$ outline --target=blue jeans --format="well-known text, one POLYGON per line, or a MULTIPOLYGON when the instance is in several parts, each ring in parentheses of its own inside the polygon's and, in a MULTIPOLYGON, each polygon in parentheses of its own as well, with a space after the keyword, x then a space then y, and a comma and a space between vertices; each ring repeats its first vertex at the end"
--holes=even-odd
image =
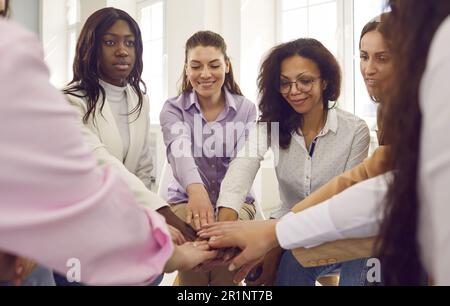
POLYGON ((158 286, 162 281, 164 277, 164 273, 160 275, 153 281, 153 282, 148 285, 149 286, 158 286))
MULTIPOLYGON (((21 286, 55 286, 55 283, 52 272, 51 270, 41 266, 37 266, 26 278, 23 282, 21 286)), ((0 286, 11 286, 11 282, 0 282, 0 286)))
POLYGON ((70 282, 68 281, 66 276, 57 272, 53 272, 53 275, 55 280, 56 286, 84 286, 84 284, 77 282, 70 282))
POLYGON ((315 282, 319 277, 324 276, 336 270, 340 269, 340 277, 339 286, 363 286, 367 284, 366 276, 367 274, 368 268, 366 264, 367 259, 359 259, 338 264, 326 265, 322 266, 305 268, 296 260, 291 251, 286 251, 281 258, 276 277, 275 286, 315 286, 315 282))

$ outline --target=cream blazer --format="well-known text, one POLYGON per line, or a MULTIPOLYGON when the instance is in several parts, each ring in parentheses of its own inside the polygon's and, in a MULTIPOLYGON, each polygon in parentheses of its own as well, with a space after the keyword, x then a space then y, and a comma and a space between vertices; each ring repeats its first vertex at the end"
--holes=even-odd
MULTIPOLYGON (((89 146, 100 165, 107 165, 116 170, 119 174, 128 184, 138 201, 145 205, 155 210, 168 205, 165 201, 149 190, 139 178, 140 172, 145 169, 139 169, 139 160, 142 154, 146 140, 149 136, 149 106, 148 97, 144 94, 143 106, 140 115, 137 113, 130 115, 130 123, 129 127, 130 141, 129 149, 126 157, 123 156, 123 145, 119 130, 117 126, 112 111, 106 98, 105 103, 101 113, 100 114, 101 96, 96 107, 95 118, 91 116, 86 124, 82 121, 87 109, 86 98, 80 98, 69 94, 65 97, 71 105, 76 109, 79 116, 79 120, 85 141, 89 146)), ((129 112, 138 105, 138 97, 133 88, 128 84, 126 91, 129 112)))

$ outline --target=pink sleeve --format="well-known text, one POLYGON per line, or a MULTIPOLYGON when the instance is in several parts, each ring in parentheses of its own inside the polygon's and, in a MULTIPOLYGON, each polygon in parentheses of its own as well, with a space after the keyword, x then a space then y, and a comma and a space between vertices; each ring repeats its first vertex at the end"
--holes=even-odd
POLYGON ((43 265, 54 269, 65 275, 69 264, 74 259, 80 263, 81 281, 90 284, 121 284, 128 285, 149 283, 163 271, 163 267, 173 251, 173 247, 167 227, 162 216, 141 206, 135 201, 126 185, 111 170, 98 168, 86 145, 82 143, 82 137, 77 125, 76 116, 61 94, 50 84, 48 71, 42 59, 42 51, 39 43, 34 36, 10 22, 0 20, 0 98, 0 249, 31 258, 43 265))

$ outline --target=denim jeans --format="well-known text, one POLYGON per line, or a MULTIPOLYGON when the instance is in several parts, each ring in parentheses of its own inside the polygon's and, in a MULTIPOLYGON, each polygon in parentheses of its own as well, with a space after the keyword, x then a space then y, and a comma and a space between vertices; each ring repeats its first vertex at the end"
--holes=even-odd
POLYGON ((148 285, 149 286, 158 286, 162 281, 164 277, 164 273, 160 275, 153 281, 153 282, 148 285))
MULTIPOLYGON (((53 276, 53 274, 51 270, 41 266, 37 266, 27 277, 27 278, 23 281, 22 286, 55 286, 55 282, 53 276)), ((0 286, 10 286, 13 285, 9 282, 0 282, 0 286)))
POLYGON ((58 272, 53 272, 53 275, 55 280, 56 286, 84 286, 84 284, 77 282, 70 282, 68 281, 66 276, 62 274, 56 273, 58 272))
POLYGON ((316 280, 319 278, 339 269, 340 271, 340 277, 339 286, 365 286, 367 283, 366 277, 368 269, 366 266, 367 259, 359 259, 347 262, 336 264, 305 268, 296 260, 291 251, 285 251, 280 262, 276 277, 275 286, 315 286, 316 280))

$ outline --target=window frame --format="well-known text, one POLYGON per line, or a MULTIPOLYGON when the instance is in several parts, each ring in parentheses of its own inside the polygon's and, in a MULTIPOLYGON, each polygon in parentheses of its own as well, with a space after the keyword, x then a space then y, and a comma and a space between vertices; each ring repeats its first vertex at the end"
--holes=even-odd
MULTIPOLYGON (((158 3, 162 3, 163 11, 162 41, 163 50, 162 51, 163 56, 162 57, 163 60, 162 65, 162 76, 163 91, 162 89, 163 96, 163 100, 168 98, 168 74, 167 51, 167 0, 136 0, 136 13, 137 21, 140 27, 141 27, 142 10, 148 7, 158 3)), ((151 125, 159 126, 159 113, 158 116, 153 116, 157 119, 151 121, 151 125)), ((152 108, 150 107, 149 117, 152 118, 152 108)), ((164 101, 159 101, 160 105, 163 106, 164 101)), ((150 104, 152 102, 149 95, 150 104)))
POLYGON ((66 57, 67 61, 66 68, 66 84, 73 79, 73 63, 76 53, 76 46, 81 24, 81 5, 80 0, 75 0, 76 6, 76 13, 75 22, 71 24, 69 18, 69 2, 72 0, 66 0, 66 24, 67 28, 66 29, 66 57), (75 38, 74 45, 73 47, 75 48, 73 54, 71 52, 71 35, 74 34, 75 38))

